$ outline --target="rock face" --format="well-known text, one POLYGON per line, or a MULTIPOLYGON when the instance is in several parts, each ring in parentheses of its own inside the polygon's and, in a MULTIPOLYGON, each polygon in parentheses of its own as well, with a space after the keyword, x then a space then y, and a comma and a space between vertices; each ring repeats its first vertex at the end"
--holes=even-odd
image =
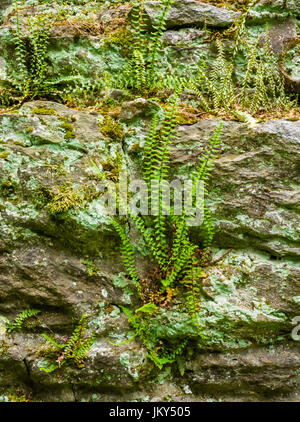
MULTIPOLYGON (((167 29, 201 25, 205 23, 209 26, 222 27, 226 27, 232 24, 240 15, 238 12, 234 12, 227 9, 214 6, 206 3, 202 3, 195 0, 176 0, 173 5, 167 17, 166 24, 167 29)), ((144 10, 152 26, 154 25, 159 15, 160 1, 147 1, 144 6, 144 10)))
MULTIPOLYGON (((0 169, 1 201, 0 313, 1 352, 0 361, 1 392, 6 398, 7 392, 21 388, 37 400, 117 400, 121 397, 126 400, 162 400, 170 397, 175 400, 218 398, 224 400, 296 400, 299 389, 299 345, 291 339, 292 319, 300 312, 299 227, 299 162, 300 128, 299 121, 275 120, 259 124, 254 129, 237 122, 224 122, 222 153, 217 160, 210 187, 210 204, 216 219, 216 232, 213 255, 216 264, 207 268, 199 317, 203 325, 204 339, 200 340, 194 328, 181 312, 180 302, 170 310, 162 309, 152 321, 149 328, 161 339, 171 341, 188 338, 194 341, 194 353, 185 363, 186 375, 182 378, 168 372, 159 373, 147 358, 145 350, 137 340, 114 347, 107 338, 119 343, 131 337, 126 315, 120 311, 120 305, 133 306, 136 299, 123 273, 119 250, 119 240, 108 217, 101 216, 101 204, 91 158, 112 178, 117 162, 111 159, 116 154, 131 174, 140 170, 122 144, 105 139, 98 128, 103 118, 100 114, 73 110, 53 102, 37 101, 24 104, 18 112, 1 115, 1 165, 0 169), (54 332, 58 340, 71 332, 74 319, 78 320, 84 312, 89 316, 88 333, 95 332, 96 337, 84 368, 66 367, 59 377, 40 370, 48 361, 49 347, 40 333, 54 332), (5 327, 7 320, 12 320, 19 311, 30 307, 43 310, 36 320, 24 333, 8 334, 5 327), (62 204, 56 199, 58 186, 65 185, 69 202, 62 204), (63 207, 63 212, 54 213, 54 206, 63 207)), ((185 177, 220 120, 210 119, 193 125, 179 127, 171 157, 175 174, 185 177)), ((124 103, 123 110, 128 109, 128 103, 124 103)))
MULTIPOLYGON (((275 22, 272 26, 269 33, 272 48, 275 53, 281 53, 289 43, 293 40, 297 38, 297 20, 294 18, 289 18, 281 22, 275 22)), ((261 37, 260 43, 263 45, 265 41, 265 37, 261 37)))
MULTIPOLYGON (((212 204, 216 214, 217 222, 217 230, 216 241, 219 246, 243 247, 247 245, 266 251, 276 257, 300 258, 299 242, 300 234, 299 182, 300 150, 300 122, 291 122, 283 120, 275 120, 259 124, 254 129, 249 129, 246 124, 231 122, 225 122, 223 128, 223 140, 224 150, 221 157, 217 162, 213 177, 214 181, 211 194, 212 204), (283 163, 287 160, 291 160, 288 167, 283 163)), ((192 126, 179 128, 178 137, 174 145, 173 160, 175 164, 188 166, 194 161, 201 150, 199 139, 207 139, 219 123, 213 120, 208 120, 192 126), (187 145, 189 152, 188 156, 186 152, 187 145)))
MULTIPOLYGON (((65 13, 69 2, 29 2, 24 8, 25 18, 50 11, 62 19, 52 29, 46 61, 46 73, 50 81, 58 80, 65 97, 61 100, 55 88, 50 97, 52 101, 29 99, 19 107, 8 107, 2 94, 2 81, 6 88, 14 75, 16 59, 12 27, 13 13, 8 13, 10 1, 1 1, 0 11, 5 19, 0 29, 0 70, 1 92, 0 129, 0 401, 16 400, 25 396, 32 401, 232 401, 300 401, 300 343, 291 334, 300 309, 300 116, 265 120, 252 125, 224 118, 221 147, 208 186, 208 204, 213 216, 215 232, 209 265, 204 264, 200 287, 198 316, 202 337, 185 309, 185 297, 175 296, 172 306, 162 306, 149 323, 146 329, 163 344, 180 345, 189 340, 184 357, 179 364, 158 369, 129 324, 123 307, 134 313, 140 303, 132 283, 128 278, 121 258, 120 239, 112 223, 112 217, 103 213, 103 179, 116 183, 123 170, 133 179, 141 177, 142 151, 153 113, 163 116, 167 109, 165 97, 169 98, 168 89, 162 89, 162 97, 152 97, 153 92, 142 93, 111 81, 119 81, 119 71, 129 64, 125 52, 132 40, 125 27, 130 5, 125 3, 120 6, 99 2, 89 8, 88 2, 76 2, 69 15, 65 13), (95 336, 83 368, 68 364, 49 374, 42 370, 61 358, 42 334, 46 334, 60 343, 66 342, 82 315, 87 315, 86 336, 95 336), (26 322, 19 331, 9 333, 9 324, 25 309, 39 309, 40 313, 26 322), (98 104, 81 110, 77 99, 92 95, 98 104), (56 101, 73 104, 74 109, 56 101)), ((169 78, 187 76, 185 64, 193 64, 207 58, 209 65, 217 53, 215 47, 207 38, 213 28, 218 32, 228 27, 240 16, 240 12, 194 0, 176 1, 168 16, 159 53, 169 78)), ((171 168, 174 178, 187 179, 220 122, 220 118, 197 118, 188 124, 186 118, 192 108, 194 97, 184 91, 190 101, 179 122, 171 148, 171 168)), ((270 38, 274 52, 278 52, 297 35, 299 0, 262 0, 250 12, 247 21, 250 37, 263 39, 263 25, 270 20, 270 38)), ((149 271, 149 252, 132 223, 129 235, 136 253, 138 270, 145 276, 149 271)), ((158 16, 159 1, 147 1, 144 7, 152 28, 158 16)), ((202 247, 203 234, 200 226, 190 230, 194 241, 202 247)), ((294 64, 285 63, 297 72, 297 57, 294 64)), ((224 44, 225 49, 233 43, 230 37, 224 44)))
POLYGON ((222 384, 222 388, 235 395, 236 400, 240 399, 247 390, 250 399, 255 399, 259 394, 263 395, 267 398, 271 391, 274 392, 278 389, 282 391, 282 386, 285 385, 287 391, 299 387, 299 378, 297 374, 300 362, 297 353, 297 349, 293 350, 279 347, 267 352, 263 349, 257 349, 250 352, 248 351, 239 354, 227 355, 209 355, 199 356, 197 360, 188 365, 190 371, 189 376, 193 385, 198 392, 205 391, 214 391, 218 390, 220 381, 222 384), (282 365, 283 361, 288 365, 283 369, 282 365), (224 378, 227 378, 227 382, 224 382, 224 378))

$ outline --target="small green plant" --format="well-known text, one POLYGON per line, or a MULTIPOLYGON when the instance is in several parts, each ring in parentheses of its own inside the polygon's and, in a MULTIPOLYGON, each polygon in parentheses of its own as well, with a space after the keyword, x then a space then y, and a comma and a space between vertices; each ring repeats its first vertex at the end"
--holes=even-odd
POLYGON ((267 31, 263 51, 263 55, 259 56, 258 51, 258 44, 254 44, 249 50, 247 54, 247 66, 240 95, 241 99, 241 103, 244 107, 248 107, 251 114, 255 114, 258 110, 270 110, 277 107, 285 109, 289 109, 293 104, 286 94, 284 87, 284 81, 279 70, 279 61, 273 52, 270 43, 268 32, 267 31))
POLYGON ((42 311, 35 309, 29 309, 21 312, 12 323, 7 323, 6 328, 9 333, 21 331, 22 327, 26 320, 39 314, 42 311))
POLYGON ((231 114, 236 117, 236 113, 248 113, 250 120, 257 112, 261 111, 265 112, 277 109, 289 110, 294 104, 285 92, 284 85, 284 81, 279 70, 279 62, 278 57, 274 54, 270 45, 270 40, 267 32, 263 49, 260 48, 258 42, 252 45, 248 41, 246 49, 245 64, 243 71, 244 76, 240 82, 234 81, 234 55, 231 56, 225 55, 224 48, 221 40, 217 38, 216 43, 218 53, 216 58, 210 66, 202 60, 198 64, 195 75, 185 80, 185 85, 187 89, 193 91, 199 99, 200 106, 207 112, 211 112, 216 114, 223 112, 231 114))
POLYGON ((22 95, 24 97, 41 95, 49 92, 50 87, 47 83, 46 76, 47 63, 46 62, 47 52, 51 28, 47 16, 37 16, 27 20, 27 25, 28 35, 24 37, 24 28, 21 29, 19 13, 17 10, 16 26, 14 30, 14 34, 16 57, 16 61, 18 65, 18 73, 14 72, 11 82, 22 95))
POLYGON ((41 335, 56 348, 59 353, 59 355, 54 363, 46 367, 41 367, 40 369, 46 372, 50 373, 59 368, 63 365, 67 364, 74 365, 78 368, 84 368, 84 362, 92 345, 94 341, 94 335, 86 338, 84 336, 87 324, 87 319, 88 317, 85 313, 80 319, 74 330, 72 334, 66 343, 62 344, 57 342, 45 334, 41 335))
MULTIPOLYGON (((152 256, 154 265, 153 273, 149 277, 147 292, 144 291, 145 281, 140 278, 135 262, 135 250, 128 235, 128 229, 115 219, 113 224, 121 239, 121 249, 124 265, 144 304, 133 314, 128 310, 124 310, 137 335, 148 349, 150 358, 160 367, 177 359, 187 345, 187 340, 181 341, 177 346, 171 345, 160 346, 159 339, 153 338, 153 333, 149 332, 149 318, 158 311, 159 306, 169 300, 175 293, 178 287, 185 290, 185 294, 187 298, 186 305, 198 330, 200 337, 202 333, 197 318, 200 290, 198 285, 204 275, 201 265, 201 249, 190 240, 187 220, 189 216, 183 211, 182 215, 165 215, 162 197, 163 182, 169 177, 169 146, 174 137, 177 109, 176 99, 169 107, 162 122, 155 115, 147 138, 145 142, 145 152, 143 174, 144 181, 150 186, 155 181, 159 187, 158 214, 144 220, 143 216, 130 214, 130 218, 138 229, 152 256)), ((212 219, 206 204, 208 181, 213 165, 213 161, 219 152, 221 137, 222 123, 209 141, 201 158, 192 173, 193 186, 200 181, 204 184, 204 201, 202 205, 204 209, 203 224, 205 236, 203 240, 203 249, 209 248, 213 237, 213 230, 212 219)))
POLYGON ((103 121, 100 126, 100 130, 103 135, 110 138, 115 141, 120 141, 124 138, 124 133, 122 125, 109 116, 105 116, 104 120, 103 121))
POLYGON ((42 108, 33 108, 32 111, 32 115, 56 115, 56 111, 54 109, 42 108))
POLYGON ((93 262, 86 260, 82 263, 86 266, 89 277, 96 275, 99 269, 93 262))
POLYGON ((72 209, 76 209, 84 205, 84 201, 82 195, 77 192, 70 186, 66 184, 54 186, 52 190, 50 190, 45 187, 40 189, 40 194, 47 203, 46 208, 50 215, 56 215, 64 213, 72 209))
POLYGON ((134 4, 131 15, 131 21, 133 32, 133 39, 130 56, 127 68, 122 73, 119 82, 126 87, 129 87, 137 91, 143 90, 150 91, 156 89, 162 75, 158 73, 158 58, 160 49, 162 45, 161 41, 161 37, 166 27, 166 20, 169 12, 175 0, 162 0, 159 5, 158 17, 152 29, 151 35, 149 37, 144 17, 143 5, 143 1, 137 0, 134 4))
POLYGON ((157 306, 151 303, 148 303, 138 309, 133 313, 124 307, 121 307, 123 311, 126 315, 130 324, 135 330, 135 337, 137 336, 143 344, 148 350, 148 356, 155 364, 160 369, 162 369, 164 365, 175 363, 183 352, 189 340, 179 340, 178 344, 162 344, 161 340, 155 336, 155 334, 149 328, 149 324, 152 316, 158 310, 157 306))

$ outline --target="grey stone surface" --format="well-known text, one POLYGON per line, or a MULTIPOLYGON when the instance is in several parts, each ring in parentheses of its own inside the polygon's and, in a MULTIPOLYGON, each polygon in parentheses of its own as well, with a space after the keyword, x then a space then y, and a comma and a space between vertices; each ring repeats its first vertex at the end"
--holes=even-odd
MULTIPOLYGON (((65 183, 72 189, 83 195, 82 186, 93 186, 91 157, 101 166, 117 147, 131 173, 139 170, 118 144, 113 145, 98 130, 99 114, 73 110, 53 102, 37 101, 24 104, 18 112, 0 115, 2 150, 10 153, 1 161, 0 178, 7 188, 1 193, 0 288, 1 293, 0 314, 0 393, 4 395, 20 388, 37 400, 71 401, 76 400, 114 401, 122 398, 130 400, 204 400, 216 398, 223 400, 296 400, 299 387, 299 346, 291 339, 292 319, 300 313, 299 226, 299 121, 275 120, 265 122, 251 128, 240 122, 224 122, 222 151, 216 163, 209 189, 210 206, 216 219, 216 234, 212 253, 215 263, 204 269, 199 318, 205 338, 199 339, 194 327, 181 311, 181 297, 172 309, 164 308, 153 318, 149 327, 163 342, 189 338, 194 345, 188 360, 184 363, 185 375, 181 377, 160 374, 146 357, 146 351, 138 340, 114 347, 107 339, 120 343, 131 336, 127 319, 120 306, 135 306, 136 296, 122 274, 124 270, 120 259, 119 240, 108 218, 99 217, 99 199, 92 196, 85 204, 68 210, 61 216, 52 216, 44 203, 36 202, 41 185, 56 193, 55 186, 65 183), (49 362, 49 345, 40 333, 55 334, 56 341, 63 341, 72 331, 75 322, 84 313, 88 314, 88 334, 95 333, 96 338, 83 369, 67 365, 59 375, 42 372, 39 368, 49 362), (8 334, 5 327, 7 320, 12 320, 20 310, 32 307, 44 310, 22 333, 8 334), (67 119, 74 127, 75 139, 66 140, 60 126, 67 119), (85 259, 97 266, 93 274, 89 274, 85 259), (49 114, 35 114, 34 109, 49 110, 49 114)), ((186 177, 220 120, 209 119, 190 126, 180 126, 171 156, 174 173, 186 177)), ((147 268, 147 262, 142 258, 138 266, 147 268)))
MULTIPOLYGON (((202 3, 195 0, 176 0, 169 12, 166 22, 167 29, 201 25, 205 23, 209 26, 222 27, 226 27, 233 23, 240 15, 238 12, 234 12, 228 9, 214 6, 206 3, 202 3)), ((160 1, 147 1, 144 6, 144 10, 151 24, 153 26, 159 15, 160 1)))

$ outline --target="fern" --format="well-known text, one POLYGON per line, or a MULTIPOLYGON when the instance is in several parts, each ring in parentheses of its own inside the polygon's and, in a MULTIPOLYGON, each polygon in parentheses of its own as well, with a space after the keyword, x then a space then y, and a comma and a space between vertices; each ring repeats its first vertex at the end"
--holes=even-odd
POLYGON ((39 314, 42 311, 35 309, 29 309, 21 312, 12 323, 8 323, 6 326, 8 332, 16 332, 21 330, 25 321, 30 318, 39 314))
POLYGON ((159 369, 162 369, 164 365, 169 364, 171 364, 177 360, 179 356, 183 353, 185 347, 186 347, 188 340, 183 340, 183 342, 174 350, 173 348, 168 350, 166 347, 161 355, 160 356, 159 351, 155 350, 151 350, 148 356, 156 365, 159 369))
POLYGON ((168 13, 173 4, 174 0, 162 0, 159 5, 160 9, 158 18, 153 27, 154 30, 150 38, 147 34, 147 26, 144 18, 143 5, 143 1, 135 1, 131 13, 131 23, 133 30, 133 39, 130 57, 128 64, 124 72, 119 75, 118 82, 126 88, 130 87, 137 91, 158 89, 157 84, 160 78, 158 74, 158 53, 161 47, 161 35, 165 29, 165 25, 168 13))
POLYGON ((45 16, 37 16, 28 20, 28 36, 25 37, 21 28, 20 23, 19 13, 17 9, 16 26, 13 31, 14 41, 15 45, 16 61, 18 65, 18 71, 10 80, 11 82, 24 97, 31 95, 36 96, 49 91, 48 81, 46 81, 46 59, 51 27, 48 18, 45 16))
POLYGON ((150 81, 155 80, 156 76, 156 71, 155 73, 157 62, 158 56, 158 52, 161 47, 161 37, 163 32, 166 28, 166 21, 169 11, 173 4, 175 0, 161 0, 161 12, 154 26, 155 31, 151 37, 151 48, 149 58, 149 76, 150 81))
POLYGON ((184 340, 174 349, 174 345, 167 346, 163 348, 160 346, 161 342, 149 329, 149 319, 157 309, 153 304, 150 303, 135 311, 139 312, 138 315, 134 314, 122 305, 121 308, 126 315, 130 324, 135 330, 135 338, 137 335, 148 351, 148 356, 160 370, 164 365, 174 363, 183 352, 188 342, 187 338, 184 340), (144 314, 147 316, 143 319, 144 314), (139 315, 143 313, 143 316, 139 315))
POLYGON ((196 259, 192 258, 189 263, 188 269, 185 278, 180 282, 185 286, 186 290, 185 297, 185 303, 187 307, 192 320, 197 328, 200 336, 203 337, 202 331, 202 327, 199 322, 198 318, 198 314, 200 310, 200 297, 201 293, 200 282, 201 278, 206 276, 203 272, 201 267, 196 259))
POLYGON ((241 103, 244 107, 248 107, 250 114, 254 114, 260 110, 270 110, 276 107, 287 109, 289 109, 293 104, 289 98, 285 93, 284 88, 284 82, 282 76, 279 71, 279 61, 272 50, 268 31, 266 31, 265 41, 263 49, 263 54, 260 55, 258 43, 254 44, 250 49, 246 56, 247 61, 247 65, 243 81, 240 95, 241 99, 241 103))
POLYGON ((112 223, 115 229, 119 235, 121 239, 121 251, 124 265, 128 272, 128 273, 136 287, 140 294, 140 283, 138 275, 136 271, 135 265, 135 261, 134 252, 132 245, 126 234, 124 228, 115 220, 113 220, 112 223))
POLYGON ((216 130, 213 135, 209 140, 207 145, 200 159, 198 164, 193 172, 193 179, 194 183, 202 182, 204 190, 204 215, 203 224, 206 230, 206 237, 204 241, 204 246, 205 248, 209 247, 212 241, 213 235, 213 228, 212 219, 208 206, 207 208, 206 197, 208 193, 207 185, 213 166, 214 160, 218 154, 220 150, 222 127, 222 121, 219 126, 216 130))
MULTIPOLYGON (((158 274, 160 274, 160 287, 159 294, 163 297, 179 283, 186 289, 186 303, 192 319, 201 335, 201 328, 198 323, 197 314, 199 310, 199 299, 200 293, 199 280, 202 275, 202 269, 196 254, 200 248, 189 240, 189 232, 186 220, 188 216, 184 213, 180 216, 172 214, 168 216, 164 214, 161 191, 159 195, 158 214, 152 217, 152 224, 146 223, 142 216, 136 215, 131 215, 129 210, 131 220, 135 223, 158 266, 158 274)), ((154 116, 144 147, 145 155, 143 166, 144 179, 149 187, 154 180, 161 190, 160 184, 169 176, 169 146, 174 136, 176 109, 177 101, 175 101, 166 112, 164 120, 160 121, 157 116, 154 116)), ((149 357, 160 369, 163 365, 171 363, 178 359, 188 342, 184 340, 175 350, 164 347, 158 346, 158 341, 148 329, 150 316, 157 311, 157 307, 154 303, 148 302, 133 314, 126 308, 122 308, 127 315, 129 323, 135 330, 135 337, 138 336, 149 352, 149 357)), ((221 123, 209 140, 197 165, 192 172, 193 186, 200 181, 204 184, 205 196, 208 190, 208 182, 213 166, 213 161, 219 152, 221 139, 222 123, 221 123)), ((134 250, 124 229, 119 222, 112 222, 120 236, 123 261, 129 275, 138 289, 140 297, 144 298, 142 288, 143 284, 138 275, 135 264, 134 250)), ((203 247, 207 248, 211 243, 213 235, 212 221, 204 196, 203 206, 205 211, 203 223, 206 233, 203 247)))
POLYGON ((65 344, 60 344, 55 341, 45 334, 42 334, 43 337, 60 351, 60 354, 55 362, 46 367, 41 367, 40 369, 48 373, 52 372, 60 367, 65 364, 74 364, 76 367, 81 368, 84 366, 84 361, 94 341, 94 335, 84 339, 84 335, 87 325, 87 317, 88 317, 85 313, 80 319, 67 343, 65 344))

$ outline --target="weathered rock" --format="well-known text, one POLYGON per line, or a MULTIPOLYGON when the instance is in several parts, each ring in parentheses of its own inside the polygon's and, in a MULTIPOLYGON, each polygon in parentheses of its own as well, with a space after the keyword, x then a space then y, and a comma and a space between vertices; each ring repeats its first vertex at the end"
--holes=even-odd
POLYGON ((285 47, 281 53, 280 64, 280 71, 285 81, 285 85, 286 89, 294 93, 300 93, 300 81, 299 60, 299 56, 298 51, 300 44, 300 37, 296 37, 291 40, 285 47), (289 62, 289 66, 287 67, 285 62, 289 62), (288 61, 287 56, 290 56, 288 61))
POLYGON ((185 44, 189 43, 194 40, 198 40, 205 35, 205 31, 203 31, 191 28, 186 28, 188 29, 183 29, 178 31, 172 30, 165 31, 163 35, 163 39, 166 44, 169 45, 173 46, 185 44))
MULTIPOLYGON (((214 6, 206 3, 202 3, 195 0, 176 0, 173 4, 168 14, 166 22, 166 27, 167 29, 184 27, 202 25, 205 23, 209 26, 222 27, 226 27, 230 25, 240 16, 240 12, 234 12, 228 9, 214 6)), ((152 26, 154 25, 160 13, 161 3, 158 1, 147 1, 144 5, 144 10, 152 26)))
MULTIPOLYGON (((107 177, 116 177, 112 161, 116 154, 131 174, 138 175, 138 167, 127 155, 125 145, 104 138, 99 129, 100 113, 72 110, 55 102, 35 101, 23 105, 19 111, 0 115, 1 162, 0 171, 0 213, 1 217, 0 262, 1 320, 0 393, 7 397, 7 392, 20 388, 33 395, 34 400, 66 400, 118 400, 121 394, 128 399, 157 399, 204 400, 215 396, 228 401, 238 388, 240 400, 285 399, 299 390, 297 347, 291 340, 292 319, 300 313, 299 232, 299 170, 299 122, 276 120, 259 124, 253 128, 238 122, 224 122, 222 153, 217 160, 210 187, 210 207, 216 217, 216 233, 213 254, 216 263, 204 270, 206 274, 201 287, 201 307, 198 318, 205 338, 199 338, 197 330, 183 309, 183 298, 178 298, 172 309, 163 308, 150 320, 149 329, 159 340, 177 344, 189 338, 189 359, 185 364, 186 376, 178 378, 167 369, 156 378, 157 371, 146 357, 146 353, 139 340, 113 347, 107 340, 121 343, 132 337, 132 331, 120 306, 135 307, 136 298, 130 282, 124 277, 119 248, 119 239, 114 230, 109 216, 102 216, 94 170, 90 160, 94 160, 107 177), (95 333, 96 339, 82 370, 72 366, 63 367, 59 374, 41 371, 41 366, 51 363, 48 344, 40 333, 53 333, 58 341, 71 334, 74 322, 84 313, 88 314, 88 334, 95 333), (4 321, 12 321, 19 312, 30 307, 43 310, 37 319, 20 333, 7 334, 4 321), (75 198, 79 203, 70 202, 62 212, 51 213, 51 194, 59 195, 58 185, 68 187, 67 199, 75 198), (168 387, 163 389, 160 383, 163 378, 168 387), (272 354, 269 348, 274 346, 277 352, 272 354), (234 249, 222 258, 229 248, 234 249)), ((174 173, 186 177, 219 121, 211 118, 191 126, 180 126, 171 156, 174 173)), ((139 99, 122 106, 127 125, 145 117, 150 102, 139 99)), ((147 271, 147 259, 142 257, 138 265, 147 271)), ((136 244, 138 238, 132 228, 131 237, 136 244)), ((144 132, 133 135, 139 139, 144 132)))
MULTIPOLYGON (((297 20, 294 18, 290 18, 283 21, 275 22, 271 27, 269 31, 269 36, 272 48, 275 53, 281 53, 289 42, 297 37, 297 20)), ((260 43, 262 46, 265 42, 265 35, 260 39, 260 43)))
POLYGON ((2 0, 0 6, 0 22, 1 22, 3 14, 6 10, 12 3, 12 0, 2 0))
MULTIPOLYGON (((299 243, 300 236, 299 227, 299 172, 300 154, 300 121, 274 120, 259 124, 251 129, 246 124, 234 122, 224 122, 223 131, 223 151, 221 156, 216 162, 216 166, 213 173, 210 197, 210 203, 216 218, 216 231, 215 244, 220 247, 250 247, 266 251, 275 256, 280 257, 286 256, 299 259, 300 254, 299 243)), ((205 143, 218 124, 217 120, 206 120, 191 126, 184 126, 179 128, 172 155, 173 164, 187 169, 195 162, 205 143)))
POLYGON ((285 0, 260 0, 259 2, 255 4, 255 9, 260 10, 268 10, 273 12, 280 12, 278 13, 285 11, 289 12, 291 14, 295 14, 296 16, 300 14, 300 4, 299 0, 289 0, 288 2, 285 0))
POLYGON ((247 23, 251 25, 252 24, 261 24, 272 21, 275 22, 282 21, 293 17, 298 18, 300 11, 300 5, 299 0, 286 1, 284 0, 262 0, 257 3, 254 6, 249 12, 247 18, 247 23))
POLYGON ((278 397, 282 392, 286 394, 300 387, 300 379, 298 371, 300 363, 299 354, 299 347, 285 347, 271 348, 268 352, 264 349, 258 348, 239 353, 231 354, 213 354, 199 355, 196 360, 188 364, 188 378, 192 387, 193 391, 214 393, 221 390, 227 393, 235 394, 235 400, 240 399, 247 390, 248 396, 247 401, 251 401, 259 399, 267 399, 273 396, 278 397))
POLYGON ((142 98, 138 98, 138 99, 128 102, 123 103, 119 116, 123 121, 129 121, 139 117, 150 118, 156 112, 160 110, 160 106, 153 101, 142 98))

